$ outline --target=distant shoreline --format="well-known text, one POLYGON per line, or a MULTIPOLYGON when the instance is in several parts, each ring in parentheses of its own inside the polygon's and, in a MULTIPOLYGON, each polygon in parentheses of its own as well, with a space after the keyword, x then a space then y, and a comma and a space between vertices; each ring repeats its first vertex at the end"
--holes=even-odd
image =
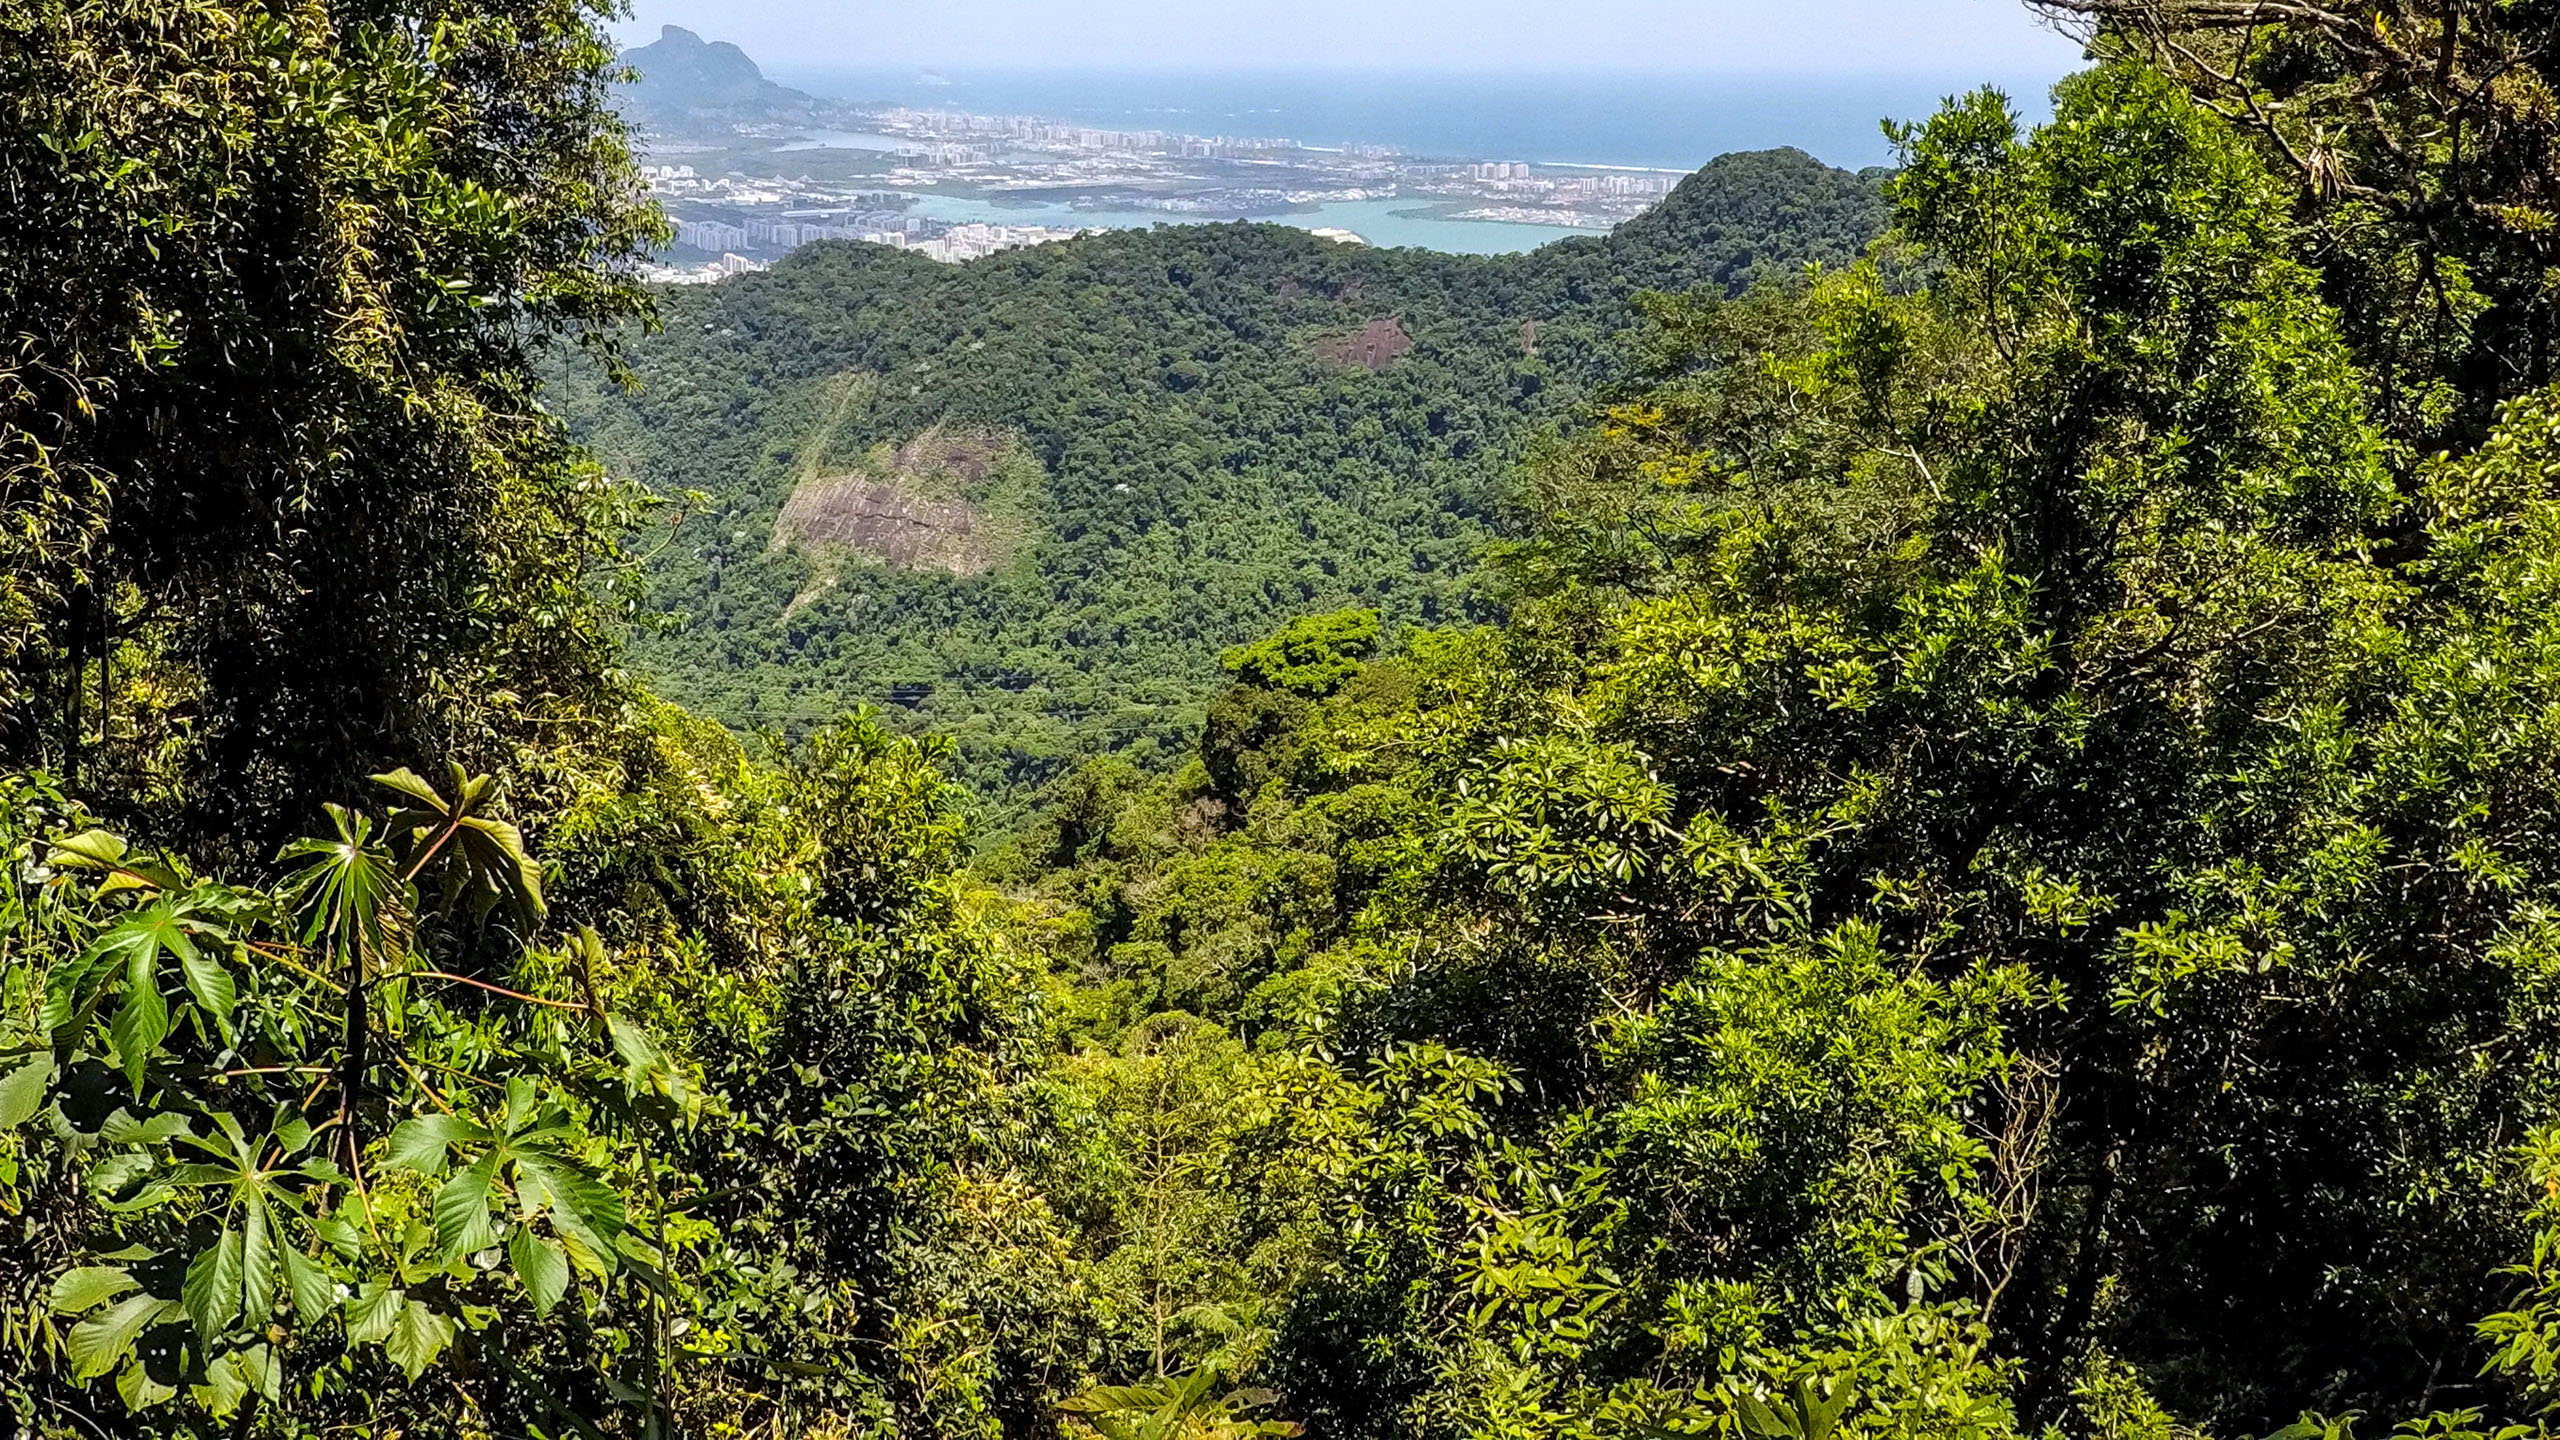
POLYGON ((1312 149, 1334 150, 1348 142, 1390 146, 1405 154, 1494 160, 1558 154, 1602 157, 1556 164, 1589 172, 1689 173, 1725 152, 1797 148, 1835 166, 1853 170, 1893 160, 1878 121, 1925 119, 1946 97, 1990 82, 2007 92, 2030 123, 2047 115, 2046 91, 2074 65, 2041 75, 1959 74, 1843 77, 1705 76, 1630 84, 1627 77, 1243 72, 1193 76, 1082 70, 1043 72, 945 70, 950 85, 918 87, 913 70, 783 66, 771 70, 775 79, 842 103, 954 108, 989 114, 1041 115, 1097 125, 1286 137, 1312 149))

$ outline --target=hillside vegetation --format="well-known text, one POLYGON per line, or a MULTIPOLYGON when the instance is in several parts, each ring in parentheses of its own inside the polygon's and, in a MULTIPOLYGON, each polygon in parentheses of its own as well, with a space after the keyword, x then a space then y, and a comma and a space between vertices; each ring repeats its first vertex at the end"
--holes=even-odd
MULTIPOLYGON (((1444 264, 1256 228, 1122 235, 944 271, 832 248, 746 285, 653 299, 631 262, 660 238, 613 118, 603 8, 578 0, 270 7, 255 0, 0 1, 0 1415, 30 1439, 970 1437, 970 1440, 2534 1440, 2560 1406, 2560 401, 2528 261, 2559 232, 2551 30, 2532 8, 2089 4, 2090 65, 2028 128, 1979 92, 1900 132, 1885 228, 1810 276, 1735 237, 1772 232, 1688 207, 1640 229, 1516 261, 1444 264), (1005 631, 1007 664, 1102 682, 1142 677, 1197 727, 1128 755, 1061 736, 1041 806, 991 841, 972 831, 986 761, 858 715, 744 739, 644 683, 624 646, 649 565, 714 596, 765 573, 756 623, 784 628, 857 588, 968 605, 1016 596, 1035 631, 1005 631), (1476 531, 1403 537, 1345 490, 1305 512, 1344 535, 1438 548, 1427 580, 1336 591, 1249 587, 1193 558, 1202 593, 1276 617, 1227 644, 1178 623, 1176 572, 1106 566, 1212 538, 1311 561, 1349 546, 1270 540, 1212 500, 1296 474, 1477 486, 1476 531), (549 404, 578 407, 598 438, 753 481, 753 509, 608 479, 549 404), (1147 600, 1218 680, 1182 690, 1170 639, 1087 679, 1070 643, 1119 593, 1147 600), (564 386, 655 303, 671 418, 564 386), (1265 388, 1223 389, 1209 362, 1248 354, 1265 388)), ((923 620, 807 632, 831 645, 924 644, 923 620)), ((717 627, 647 633, 653 665, 717 627)))
POLYGON ((1606 239, 1567 241, 1525 256, 1477 258, 1340 245, 1277 226, 1178 227, 1098 235, 949 268, 880 247, 838 242, 804 249, 769 273, 661 297, 664 333, 629 345, 635 388, 574 387, 565 413, 616 472, 708 498, 653 560, 651 600, 683 623, 639 643, 635 657, 670 694, 728 724, 800 734, 856 705, 896 706, 901 726, 952 735, 967 779, 1018 818, 1025 796, 1079 758, 1121 750, 1157 765, 1188 747, 1221 652, 1300 612, 1366 604, 1407 625, 1488 617, 1470 578, 1513 467, 1541 429, 1566 420, 1608 367, 1637 291, 1744 285, 1854 258, 1883 224, 1880 180, 1827 169, 1796 151, 1728 156, 1691 178, 1658 210, 1606 239), (1038 472, 1015 478, 925 473, 895 458, 963 434, 1021 452, 1038 472), (877 543, 833 544, 800 521, 824 493, 880 516, 877 543))

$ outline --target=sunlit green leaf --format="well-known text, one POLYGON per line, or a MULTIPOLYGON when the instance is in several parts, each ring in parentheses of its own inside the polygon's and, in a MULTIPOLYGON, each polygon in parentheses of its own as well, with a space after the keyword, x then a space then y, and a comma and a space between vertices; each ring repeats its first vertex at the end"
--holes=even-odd
POLYGON ((554 1244, 538 1237, 528 1227, 518 1227, 509 1238, 508 1251, 512 1265, 538 1314, 546 1316, 566 1292, 570 1278, 570 1267, 565 1254, 554 1244))
POLYGON ((379 1280, 366 1281, 344 1304, 344 1319, 349 1340, 358 1343, 380 1343, 391 1334, 407 1302, 403 1291, 379 1280))
POLYGON ((487 1145, 497 1138, 487 1129, 455 1115, 434 1114, 411 1118, 396 1126, 389 1137, 385 1163, 393 1168, 408 1169, 434 1178, 445 1173, 449 1148, 459 1145, 487 1145))
POLYGON ((276 1250, 270 1214, 256 1191, 245 1197, 241 1207, 241 1312, 250 1326, 261 1325, 274 1310, 277 1288, 276 1250))
POLYGON ((143 1411, 167 1402, 177 1394, 177 1387, 164 1384, 152 1378, 144 1364, 138 1358, 126 1362, 119 1372, 115 1383, 118 1394, 130 1411, 143 1411))
POLYGON ((71 1362, 73 1380, 84 1384, 117 1368, 131 1352, 139 1336, 149 1326, 173 1314, 184 1314, 182 1308, 143 1293, 127 1298, 75 1325, 65 1340, 66 1353, 71 1362))
POLYGON ((120 1062, 137 1094, 141 1090, 143 1073, 172 1028, 164 999, 154 983, 128 985, 123 1000, 109 1027, 120 1062))
POLYGON ((457 1332, 453 1321, 414 1302, 402 1307, 391 1334, 384 1341, 384 1352, 413 1381, 442 1354, 457 1332))
POLYGON ((335 1282, 323 1266, 290 1244, 280 1244, 276 1247, 285 1281, 286 1289, 297 1316, 304 1324, 315 1323, 327 1315, 336 1302, 335 1282))
POLYGON ((490 1205, 497 1160, 493 1154, 460 1171, 436 1191, 430 1206, 440 1252, 449 1259, 475 1253, 496 1243, 490 1205))
POLYGON ((127 1271, 119 1267, 101 1266, 85 1266, 75 1268, 58 1277, 50 1289, 48 1301, 50 1310, 57 1315, 81 1314, 138 1287, 137 1283, 127 1271))
POLYGON ((205 1366, 205 1383, 191 1388, 191 1396, 216 1420, 226 1420, 236 1412, 251 1392, 250 1381, 232 1354, 223 1354, 205 1366))
POLYGON ((181 954, 181 968, 188 994, 211 1016, 223 1035, 228 1036, 231 1017, 237 1005, 237 989, 228 966, 215 956, 203 954, 181 954))
POLYGON ((181 1291, 183 1306, 201 1336, 209 1339, 228 1331, 240 1317, 242 1289, 243 1239, 240 1229, 225 1227, 216 1243, 199 1253, 189 1265, 181 1291))
POLYGON ((12 1129, 32 1118, 42 1106, 48 1094, 55 1067, 51 1053, 38 1052, 0 1075, 0 1129, 12 1129))

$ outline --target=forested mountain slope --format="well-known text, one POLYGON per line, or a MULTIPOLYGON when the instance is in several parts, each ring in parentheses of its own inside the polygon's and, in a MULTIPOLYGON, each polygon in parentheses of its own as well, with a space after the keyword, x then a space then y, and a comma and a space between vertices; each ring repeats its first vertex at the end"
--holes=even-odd
POLYGON ((958 740, 966 775, 988 794, 1037 783, 1097 750, 1187 747, 1221 651, 1294 614, 1358 603, 1400 622, 1444 623, 1485 614, 1468 578, 1507 475, 1540 429, 1570 415, 1602 374, 1637 291, 1718 287, 1855 258, 1882 225, 1881 182, 1781 151, 1725 156, 1689 179, 1655 211, 1606 238, 1569 240, 1523 256, 1475 257, 1342 245, 1279 226, 1231 225, 1103 234, 946 268, 881 246, 809 246, 770 272, 662 296, 665 332, 630 345, 638 385, 626 393, 566 374, 564 410, 609 465, 663 491, 697 489, 709 499, 654 561, 654 600, 683 624, 640 643, 637 658, 672 695, 734 725, 799 731, 858 704, 886 704, 958 740))
MULTIPOLYGON (((632 262, 662 235, 605 101, 615 59, 590 0, 0 0, 0 762, 0 1430, 38 1440, 581 1436, 583 1440, 1670 1440, 2539 1440, 2560 1402, 2560 404, 2546 370, 2560 21, 2529 5, 2088 6, 2100 55, 2032 130, 1984 91, 1904 134, 1888 242, 1817 280, 1645 302, 1614 377, 1596 359, 1642 266, 1730 282, 1770 256, 1745 210, 1704 208, 1525 260, 1445 265, 1253 229, 1114 237, 952 273, 846 251, 671 306, 645 364, 695 392, 661 434, 587 396, 597 435, 766 487, 722 517, 721 585, 766 565, 808 617, 849 589, 968 607, 1008 593, 1099 629, 1112 603, 1286 607, 1351 580, 1242 588, 1247 562, 1352 568, 1363 484, 1492 484, 1498 375, 1564 432, 1529 448, 1478 574, 1499 620, 1388 632, 1373 608, 1295 616, 1236 648, 1179 765, 1081 764, 1007 843, 978 849, 948 749, 856 717, 776 746, 742 739, 635 684, 619 638, 655 499, 604 479, 542 403, 566 339, 605 343, 650 304, 632 262), (1316 536, 1213 532, 1287 484, 1338 486, 1316 536), (909 567, 765 558, 775 524, 909 567)), ((1096 691, 1185 652, 1143 628, 1055 671, 1096 691)), ((882 603, 820 633, 933 651, 935 616, 882 603)))

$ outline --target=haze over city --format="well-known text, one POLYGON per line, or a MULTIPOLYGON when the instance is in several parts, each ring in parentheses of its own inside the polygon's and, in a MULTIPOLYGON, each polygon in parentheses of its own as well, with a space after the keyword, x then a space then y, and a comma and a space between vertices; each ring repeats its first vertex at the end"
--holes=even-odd
POLYGON ((2079 49, 2009 0, 1831 0, 1775 5, 1742 0, 1597 0, 1568 6, 1541 0, 1299 0, 1294 3, 1188 3, 1184 0, 641 0, 620 33, 636 43, 672 23, 735 41, 784 77, 803 71, 890 65, 1157 70, 1358 69, 1441 72, 1679 72, 1707 74, 2058 76, 2077 64, 2079 49))

